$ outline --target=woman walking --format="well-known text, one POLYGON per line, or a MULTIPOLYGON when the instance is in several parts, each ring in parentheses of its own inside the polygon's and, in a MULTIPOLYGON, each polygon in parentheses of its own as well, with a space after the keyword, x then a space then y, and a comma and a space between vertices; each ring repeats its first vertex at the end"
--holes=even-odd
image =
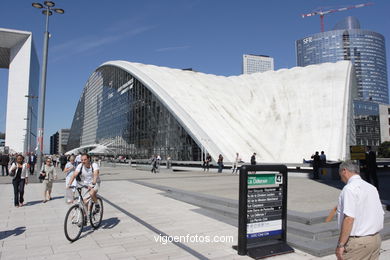
POLYGON ((232 173, 238 173, 239 167, 239 163, 241 160, 241 159, 238 152, 237 151, 236 156, 235 161, 234 161, 232 169, 232 173))
POLYGON ((218 173, 222 173, 223 167, 223 157, 220 153, 218 159, 217 165, 218 163, 218 173))
POLYGON ((20 207, 24 205, 24 188, 28 183, 28 172, 27 168, 28 168, 26 163, 24 163, 24 158, 22 155, 18 155, 16 158, 15 162, 11 164, 10 170, 11 174, 13 177, 12 184, 13 182, 14 192, 14 203, 15 207, 20 207))
MULTIPOLYGON (((76 169, 75 156, 73 155, 69 157, 69 161, 66 163, 64 172, 66 176, 66 187, 71 186, 76 186, 77 184, 77 182, 75 178, 72 184, 69 184, 70 179, 76 169)), ((75 189, 71 190, 70 189, 66 189, 66 195, 67 203, 73 203, 73 201, 75 189)))
POLYGON ((46 203, 47 201, 52 199, 51 196, 52 188, 54 179, 57 177, 55 171, 54 167, 50 158, 47 158, 46 161, 45 165, 42 165, 41 171, 41 175, 42 175, 45 177, 43 181, 44 191, 44 198, 43 203, 46 203))

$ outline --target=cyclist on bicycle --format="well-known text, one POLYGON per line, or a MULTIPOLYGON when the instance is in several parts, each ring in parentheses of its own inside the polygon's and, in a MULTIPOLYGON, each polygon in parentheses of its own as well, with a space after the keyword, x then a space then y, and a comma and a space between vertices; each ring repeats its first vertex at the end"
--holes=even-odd
MULTIPOLYGON (((89 154, 83 154, 81 157, 81 162, 77 167, 74 173, 71 177, 68 183, 72 184, 75 178, 78 182, 82 181, 84 185, 88 186, 88 190, 89 194, 96 205, 98 208, 97 199, 97 193, 99 189, 101 181, 100 182, 99 171, 99 166, 95 163, 91 163, 91 158, 89 154)), ((85 204, 88 199, 87 197, 84 201, 85 204)), ((69 188, 69 185, 66 187, 69 188)))

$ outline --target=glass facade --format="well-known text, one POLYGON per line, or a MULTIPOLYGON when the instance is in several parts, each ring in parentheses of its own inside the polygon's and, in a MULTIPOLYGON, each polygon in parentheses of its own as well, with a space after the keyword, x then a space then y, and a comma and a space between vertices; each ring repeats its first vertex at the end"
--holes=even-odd
POLYGON ((38 98, 34 97, 38 97, 39 89, 39 63, 37 55, 34 44, 32 44, 34 50, 31 52, 30 65, 31 63, 30 69, 29 90, 29 94, 30 98, 27 98, 27 104, 28 108, 27 117, 27 121, 26 119, 27 124, 26 128, 27 130, 25 144, 25 151, 30 152, 34 152, 34 150, 37 145, 37 132, 38 110, 38 98))
POLYGON ((119 68, 112 66, 102 66, 93 73, 88 80, 80 98, 73 120, 67 148, 69 150, 85 145, 96 144, 106 145, 118 155, 125 155, 134 158, 149 158, 154 154, 159 154, 163 159, 169 156, 174 160, 189 161, 199 161, 201 157, 201 150, 191 137, 168 110, 151 91, 129 73, 119 68))
POLYGON ((380 127, 379 114, 379 104, 377 103, 366 101, 362 101, 354 100, 354 112, 355 116, 354 116, 356 132, 356 144, 359 145, 379 146, 381 141, 380 127))
POLYGON ((339 29, 343 26, 335 26, 339 30, 334 30, 316 34, 296 41, 297 63, 298 67, 327 62, 334 62, 342 60, 351 60, 355 67, 358 89, 358 98, 361 100, 371 101, 388 104, 389 100, 386 58, 385 47, 385 39, 381 34, 367 30, 355 29, 359 26, 357 20, 351 28, 339 29))

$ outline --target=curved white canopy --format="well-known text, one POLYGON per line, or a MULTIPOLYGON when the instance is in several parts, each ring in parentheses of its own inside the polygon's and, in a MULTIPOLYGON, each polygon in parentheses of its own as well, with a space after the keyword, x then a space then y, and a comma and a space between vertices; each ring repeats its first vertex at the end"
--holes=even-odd
POLYGON ((91 145, 86 145, 78 147, 66 152, 65 155, 75 155, 88 152, 90 154, 113 154, 111 150, 106 146, 102 144, 89 144, 91 145))
POLYGON ((325 151, 327 158, 332 160, 345 159, 349 150, 348 146, 354 143, 354 127, 352 119, 352 89, 356 86, 352 63, 345 61, 331 63, 244 75, 227 77, 122 61, 112 61, 101 64, 119 67, 128 72, 140 81, 159 98, 199 145, 207 150, 213 158, 217 159, 219 154, 223 155, 226 161, 234 161, 235 153, 239 152, 243 160, 248 162, 253 152, 257 152, 257 162, 278 162, 291 163, 302 162, 303 157, 308 158, 315 151, 325 151))

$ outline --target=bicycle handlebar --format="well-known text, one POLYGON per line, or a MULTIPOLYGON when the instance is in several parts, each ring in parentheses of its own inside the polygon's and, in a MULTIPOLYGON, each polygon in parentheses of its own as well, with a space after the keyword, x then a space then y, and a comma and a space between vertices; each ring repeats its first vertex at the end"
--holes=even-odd
POLYGON ((68 187, 73 189, 74 188, 89 188, 89 186, 87 185, 83 185, 79 184, 75 186, 76 185, 73 185, 70 186, 68 187))

